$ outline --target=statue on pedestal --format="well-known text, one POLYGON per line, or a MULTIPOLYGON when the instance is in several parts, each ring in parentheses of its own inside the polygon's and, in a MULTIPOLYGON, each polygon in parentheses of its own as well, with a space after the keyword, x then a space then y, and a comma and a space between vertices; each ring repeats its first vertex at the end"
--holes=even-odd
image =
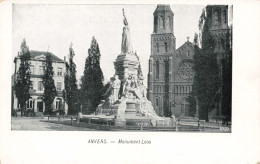
POLYGON ((120 91, 121 81, 118 79, 118 75, 115 75, 114 77, 114 81, 112 83, 113 93, 112 94, 114 102, 115 100, 116 102, 119 98, 119 89, 120 91))
POLYGON ((137 84, 139 91, 144 99, 147 99, 146 94, 147 94, 147 90, 143 83, 143 78, 144 80, 143 76, 140 76, 138 79, 138 84, 137 84))
POLYGON ((110 82, 107 83, 104 88, 105 90, 104 89, 104 94, 102 96, 104 101, 105 100, 107 103, 108 101, 110 105, 111 104, 114 102, 114 99, 112 95, 113 95, 113 87, 112 86, 114 79, 112 76, 110 79, 110 82))
POLYGON ((124 12, 124 9, 123 10, 122 9, 124 18, 123 22, 125 26, 123 28, 122 38, 121 49, 121 53, 132 53, 133 51, 131 43, 130 30, 129 25, 128 27, 128 22, 124 12))
POLYGON ((135 91, 135 88, 137 88, 137 84, 133 76, 131 75, 130 75, 125 79, 123 87, 123 96, 128 97, 132 95, 134 95, 135 91))

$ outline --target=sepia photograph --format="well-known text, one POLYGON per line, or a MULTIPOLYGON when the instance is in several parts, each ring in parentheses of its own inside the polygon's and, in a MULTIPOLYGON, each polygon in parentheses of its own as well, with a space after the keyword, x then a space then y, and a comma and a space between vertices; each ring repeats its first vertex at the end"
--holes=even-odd
POLYGON ((128 5, 59 5, 27 4, 13 4, 12 32, 13 46, 12 104, 11 108, 12 114, 12 130, 69 130, 128 131, 162 131, 185 132, 231 132, 232 122, 232 51, 233 5, 171 5, 167 4, 143 5, 134 4, 128 5))

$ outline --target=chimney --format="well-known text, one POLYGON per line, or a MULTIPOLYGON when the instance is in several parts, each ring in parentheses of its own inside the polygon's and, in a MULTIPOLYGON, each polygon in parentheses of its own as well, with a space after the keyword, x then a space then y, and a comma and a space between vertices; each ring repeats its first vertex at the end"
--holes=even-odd
POLYGON ((66 56, 64 56, 64 62, 66 62, 66 56))

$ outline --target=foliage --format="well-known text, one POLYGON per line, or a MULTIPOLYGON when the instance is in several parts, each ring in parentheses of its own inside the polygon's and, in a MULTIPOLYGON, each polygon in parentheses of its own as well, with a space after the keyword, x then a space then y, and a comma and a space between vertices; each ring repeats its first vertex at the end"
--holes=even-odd
POLYGON ((20 66, 15 80, 14 89, 15 93, 22 110, 22 116, 23 114, 24 109, 25 111, 26 102, 30 97, 29 91, 30 87, 30 65, 29 67, 30 54, 28 46, 27 47, 25 39, 24 39, 21 45, 20 66))
POLYGON ((52 104, 54 100, 57 95, 56 87, 55 86, 53 76, 53 71, 51 55, 48 53, 47 52, 46 59, 44 65, 44 74, 42 78, 43 79, 44 91, 43 100, 45 104, 45 109, 44 114, 51 114, 53 110, 52 108, 52 104))
MULTIPOLYGON (((222 112, 221 110, 222 115, 228 119, 230 122, 231 118, 232 98, 232 46, 231 48, 232 42, 228 42, 227 43, 226 47, 228 48, 228 51, 226 55, 227 55, 227 59, 224 65, 223 66, 223 74, 222 78, 223 78, 222 84, 223 82, 222 92, 223 96, 220 98, 222 99, 221 102, 222 102, 221 106, 222 112)), ((228 38, 231 34, 232 37, 232 33, 228 33, 228 38)), ((232 39, 230 40, 232 41, 232 39)))
POLYGON ((66 68, 67 72, 65 76, 65 92, 64 90, 65 99, 68 105, 68 114, 72 115, 76 114, 79 110, 78 106, 77 108, 78 98, 78 89, 76 77, 76 65, 73 61, 73 57, 75 56, 74 50, 72 48, 72 44, 69 50, 69 63, 66 64, 66 68))
POLYGON ((219 89, 219 76, 218 69, 217 56, 214 52, 215 44, 213 39, 210 35, 206 28, 205 27, 202 33, 202 50, 199 49, 198 44, 198 38, 196 34, 194 38, 197 39, 194 41, 195 45, 194 50, 194 64, 193 69, 195 73, 194 79, 193 90, 193 95, 196 95, 199 105, 199 115, 200 119, 203 119, 207 121, 209 120, 208 115, 210 111, 214 108, 216 95, 219 89))
POLYGON ((111 82, 109 82, 103 87, 102 96, 102 100, 107 100, 110 96, 112 93, 112 86, 111 82))
POLYGON ((103 73, 100 67, 100 56, 99 46, 95 38, 93 36, 90 48, 88 50, 88 57, 86 58, 85 65, 84 75, 81 78, 81 102, 83 106, 83 112, 86 112, 93 113, 100 102, 102 98, 103 85, 103 81, 104 77, 103 78, 103 73))
MULTIPOLYGON (((193 91, 192 94, 197 97, 199 105, 199 115, 201 119, 208 121, 208 115, 210 111, 214 108, 221 108, 221 115, 231 121, 231 114, 232 92, 232 26, 230 31, 224 37, 218 38, 219 40, 213 38, 209 30, 209 27, 211 23, 210 17, 207 18, 205 10, 203 10, 199 22, 199 28, 201 32, 199 38, 200 36, 200 44, 202 49, 200 52, 199 48, 195 48, 194 61, 194 68, 195 74, 193 91), (225 50, 221 52, 221 56, 219 53, 219 50, 225 50), (226 43, 226 45, 223 44, 226 43)), ((198 46, 198 35, 195 35, 195 45, 198 46)), ((218 109, 217 111, 217 115, 220 114, 218 109)))

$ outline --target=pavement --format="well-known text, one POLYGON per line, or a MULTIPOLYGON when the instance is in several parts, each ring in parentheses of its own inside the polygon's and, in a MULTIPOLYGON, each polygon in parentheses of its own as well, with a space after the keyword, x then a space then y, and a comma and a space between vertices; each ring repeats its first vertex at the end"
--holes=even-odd
POLYGON ((59 124, 45 122, 39 121, 43 118, 39 117, 12 117, 11 122, 11 130, 18 130, 41 131, 93 131, 93 129, 91 129, 80 127, 71 126, 67 125, 59 124))
MULTIPOLYGON (((11 130, 34 131, 98 131, 95 129, 93 129, 82 127, 73 126, 61 124, 51 123, 45 121, 41 121, 42 117, 12 117, 11 122, 11 130)), ((215 127, 217 126, 212 127, 208 125, 206 123, 204 131, 200 131, 203 133, 229 133, 231 132, 231 128, 225 127, 215 127)))

